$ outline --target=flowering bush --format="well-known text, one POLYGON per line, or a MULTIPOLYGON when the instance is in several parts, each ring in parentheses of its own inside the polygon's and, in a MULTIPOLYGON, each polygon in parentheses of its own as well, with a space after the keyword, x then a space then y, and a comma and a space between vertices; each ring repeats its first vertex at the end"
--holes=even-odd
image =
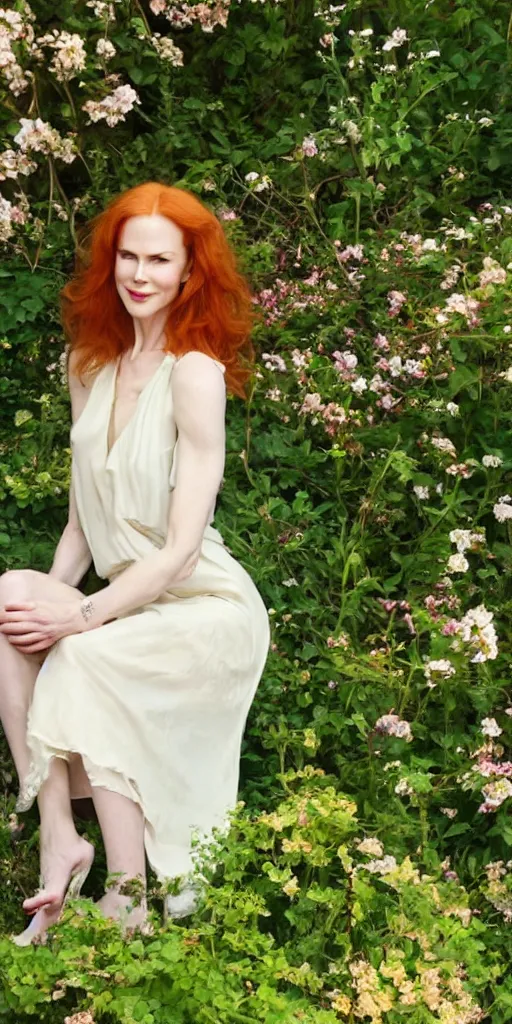
MULTIPOLYGON (((2 335, 0 339, 0 554, 2 566, 47 568, 65 513, 69 475, 68 414, 57 298, 86 222, 114 192, 150 177, 178 183, 201 195, 219 217, 254 288, 258 361, 247 407, 230 399, 227 470, 215 520, 232 552, 248 567, 271 612, 272 652, 249 722, 242 768, 242 808, 228 840, 220 839, 212 888, 198 920, 126 946, 84 903, 44 949, 20 952, 2 944, 0 1010, 8 1024, 38 1014, 41 1020, 77 1024, 169 1021, 169 1004, 182 1024, 368 1021, 457 1024, 507 1024, 512 994, 505 969, 510 958, 512 757, 509 620, 511 607, 512 231, 507 60, 508 6, 484 0, 453 4, 440 15, 436 5, 406 0, 397 17, 377 3, 147 0, 64 0, 55 14, 43 0, 18 1, 0 10, 0 207, 2 335)), ((12 768, 3 752, 0 851, 6 882, 0 918, 4 935, 19 926, 20 895, 37 884, 32 822, 15 819, 12 768)), ((100 889, 101 862, 89 893, 100 889)))

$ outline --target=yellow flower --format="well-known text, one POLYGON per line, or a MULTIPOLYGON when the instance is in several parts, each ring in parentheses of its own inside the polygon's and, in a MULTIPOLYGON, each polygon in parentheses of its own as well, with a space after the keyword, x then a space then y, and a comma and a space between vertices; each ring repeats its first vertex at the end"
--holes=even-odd
POLYGON ((333 1010, 340 1014, 347 1016, 350 1014, 352 1005, 351 1000, 347 996, 343 995, 338 995, 331 1005, 333 1010))
POLYGON ((292 899, 295 895, 299 892, 300 888, 298 880, 296 876, 292 876, 292 877, 286 884, 282 886, 282 891, 288 896, 292 899))

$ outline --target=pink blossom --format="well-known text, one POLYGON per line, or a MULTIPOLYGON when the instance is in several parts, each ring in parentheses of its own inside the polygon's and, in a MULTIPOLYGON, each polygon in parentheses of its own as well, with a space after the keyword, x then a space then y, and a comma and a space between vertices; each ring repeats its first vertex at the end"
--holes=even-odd
POLYGON ((481 813, 490 813, 494 811, 508 798, 512 795, 512 783, 507 777, 499 780, 491 782, 482 788, 482 792, 485 798, 485 802, 481 804, 478 810, 481 813))
POLYGON ((262 358, 265 368, 271 370, 284 373, 287 372, 287 368, 286 363, 280 355, 274 354, 262 353, 262 358))
POLYGON ((380 717, 375 724, 374 729, 376 732, 397 737, 403 739, 407 742, 411 742, 413 738, 410 725, 406 720, 401 720, 397 714, 389 714, 380 717))
POLYGON ((318 153, 318 147, 315 138, 312 136, 308 136, 304 138, 301 146, 303 154, 307 157, 315 157, 318 153))
POLYGON ((358 244, 359 245, 348 245, 343 251, 338 254, 338 258, 341 263, 344 263, 350 260, 362 261, 364 257, 364 250, 362 245, 358 244))
POLYGON ((317 413, 321 412, 324 408, 320 393, 307 393, 304 398, 302 405, 299 411, 300 414, 317 413))
POLYGON ((460 633, 462 628, 461 624, 458 620, 452 619, 444 624, 441 631, 444 636, 451 636, 456 635, 460 633))
POLYGON ((358 364, 358 360, 357 356, 349 351, 341 352, 337 350, 331 355, 334 361, 335 369, 339 372, 345 375, 345 374, 349 373, 356 368, 358 364))
POLYGON ((133 109, 135 104, 140 103, 137 93, 130 85, 118 86, 111 94, 98 101, 88 101, 81 107, 89 116, 91 122, 97 122, 104 119, 109 126, 112 127, 125 120, 125 115, 133 109))
POLYGON ((397 316, 400 312, 402 307, 407 300, 406 294, 396 290, 392 290, 387 295, 389 306, 388 314, 391 318, 397 316))

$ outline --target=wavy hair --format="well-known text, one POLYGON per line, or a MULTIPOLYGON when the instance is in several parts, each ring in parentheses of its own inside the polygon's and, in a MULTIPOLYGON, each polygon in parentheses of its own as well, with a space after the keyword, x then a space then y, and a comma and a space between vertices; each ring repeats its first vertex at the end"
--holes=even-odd
POLYGON ((253 321, 251 294, 245 280, 237 270, 234 256, 219 220, 189 191, 149 181, 121 194, 92 222, 85 255, 79 256, 75 275, 62 291, 62 315, 71 350, 75 353, 75 367, 78 375, 97 370, 132 347, 134 340, 133 322, 118 294, 114 277, 114 266, 119 235, 125 222, 132 216, 160 214, 170 219, 181 229, 192 266, 190 276, 172 303, 166 327, 166 350, 178 356, 192 350, 200 351, 222 362, 226 368, 226 384, 229 391, 245 398, 245 386, 251 375, 254 353, 249 337, 253 321))

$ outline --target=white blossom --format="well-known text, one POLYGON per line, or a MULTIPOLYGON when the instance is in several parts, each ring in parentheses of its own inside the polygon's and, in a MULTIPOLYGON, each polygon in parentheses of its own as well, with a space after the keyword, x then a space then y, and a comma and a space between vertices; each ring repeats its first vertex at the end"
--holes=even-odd
POLYGON ((170 63, 174 67, 181 67, 184 63, 184 56, 183 52, 174 42, 169 36, 163 37, 159 33, 155 33, 149 40, 161 59, 170 63))
POLYGON ((497 468, 502 465, 502 459, 498 456, 490 454, 483 456, 482 461, 482 465, 486 468, 497 468))
POLYGON ((493 512, 495 517, 497 521, 501 523, 512 519, 512 505, 509 503, 502 500, 493 506, 493 512))
POLYGON ((497 261, 488 256, 483 259, 483 265, 484 269, 479 273, 479 279, 480 287, 484 287, 489 284, 502 284, 506 282, 506 272, 497 261))
POLYGON ((392 50, 394 48, 404 45, 408 38, 406 30, 398 28, 393 31, 393 32, 389 38, 383 43, 382 50, 385 52, 392 50))
POLYGON ((92 122, 97 122, 105 119, 108 126, 112 127, 125 120, 125 115, 133 109, 135 104, 140 102, 136 91, 129 85, 119 86, 110 94, 99 101, 87 101, 82 108, 88 115, 92 122))
POLYGON ((429 498, 429 489, 427 486, 415 485, 414 484, 413 489, 414 493, 420 502, 429 498))
POLYGON ((462 553, 455 553, 449 557, 447 565, 446 572, 450 574, 459 572, 464 573, 469 569, 469 562, 462 553))
POLYGON ((96 44, 96 54, 101 58, 107 61, 113 58, 116 54, 116 48, 110 40, 101 37, 96 44))
POLYGON ((430 688, 434 688, 437 684, 437 680, 435 677, 442 679, 448 679, 456 673, 456 669, 449 659, 439 659, 437 660, 431 660, 425 663, 424 668, 424 673, 430 688))
POLYGON ((367 383, 366 379, 362 376, 361 376, 351 383, 351 388, 355 393, 359 395, 363 393, 367 388, 367 383))
POLYGON ((481 722, 481 730, 482 734, 491 738, 496 738, 500 736, 503 731, 497 722, 495 718, 491 718, 487 717, 489 718, 484 718, 481 722))
POLYGON ((376 838, 370 837, 356 843, 356 847, 360 853, 376 857, 382 857, 384 850, 382 843, 376 838))

